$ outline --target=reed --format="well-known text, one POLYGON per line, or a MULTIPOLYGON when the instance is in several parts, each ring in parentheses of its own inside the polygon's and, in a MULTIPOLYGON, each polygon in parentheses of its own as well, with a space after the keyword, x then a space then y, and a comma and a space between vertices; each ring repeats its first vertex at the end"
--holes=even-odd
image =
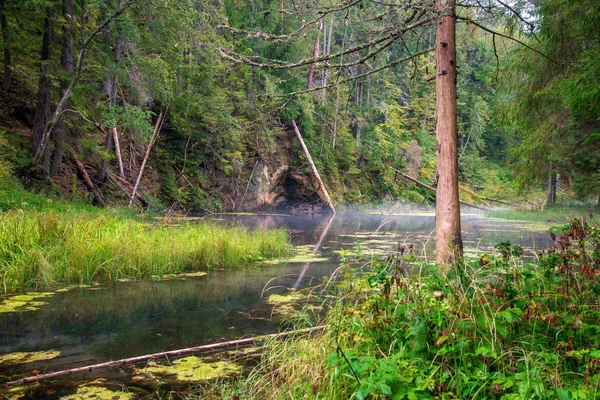
POLYGON ((0 215, 0 282, 5 293, 25 289, 38 289, 74 283, 89 284, 96 281, 116 280, 124 278, 138 278, 200 270, 215 267, 224 268, 247 264, 261 259, 284 256, 290 252, 289 238, 284 230, 261 230, 250 232, 246 228, 221 226, 206 222, 185 224, 176 226, 151 224, 122 216, 91 213, 72 213, 11 211, 0 215))

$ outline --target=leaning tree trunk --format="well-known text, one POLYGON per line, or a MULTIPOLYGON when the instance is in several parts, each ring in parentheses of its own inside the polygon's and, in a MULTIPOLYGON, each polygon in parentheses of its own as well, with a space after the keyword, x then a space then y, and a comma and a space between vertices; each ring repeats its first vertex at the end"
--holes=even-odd
POLYGON ((436 41, 436 96, 437 118, 436 128, 438 179, 436 202, 436 247, 437 261, 442 266, 450 266, 461 256, 463 248, 461 234, 458 175, 458 136, 456 111, 457 107, 456 78, 455 17, 454 13, 455 5, 455 0, 436 0, 436 8, 440 15, 437 24, 436 41))

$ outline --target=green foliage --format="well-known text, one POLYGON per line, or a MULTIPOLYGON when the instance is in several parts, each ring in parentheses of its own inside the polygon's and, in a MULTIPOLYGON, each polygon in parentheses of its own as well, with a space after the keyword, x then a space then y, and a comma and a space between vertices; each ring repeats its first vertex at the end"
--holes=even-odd
POLYGON ((480 258, 461 262, 448 271, 440 272, 437 266, 419 264, 414 254, 402 252, 385 259, 354 260, 355 265, 369 266, 368 272, 357 276, 349 264, 344 266, 345 278, 337 288, 336 298, 326 318, 326 333, 316 338, 300 339, 290 344, 274 344, 262 366, 251 375, 246 396, 276 398, 284 393, 293 397, 376 399, 381 398, 408 399, 460 398, 517 399, 595 398, 598 394, 600 349, 597 344, 600 338, 597 321, 600 316, 600 231, 597 226, 576 221, 556 230, 556 245, 533 260, 521 259, 523 249, 508 242, 497 245, 498 254, 483 254, 480 258))
POLYGON ((513 149, 519 174, 518 178, 522 186, 545 181, 550 171, 559 173, 565 183, 572 179, 574 192, 579 198, 596 197, 600 186, 598 158, 600 154, 598 139, 600 109, 599 105, 600 92, 598 85, 590 84, 597 77, 600 52, 598 42, 595 38, 600 27, 600 9, 597 2, 582 0, 572 2, 550 1, 541 3, 538 9, 540 21, 539 38, 543 51, 549 58, 532 57, 520 48, 513 52, 513 69, 511 97, 515 99, 510 112, 510 123, 516 142, 513 149))

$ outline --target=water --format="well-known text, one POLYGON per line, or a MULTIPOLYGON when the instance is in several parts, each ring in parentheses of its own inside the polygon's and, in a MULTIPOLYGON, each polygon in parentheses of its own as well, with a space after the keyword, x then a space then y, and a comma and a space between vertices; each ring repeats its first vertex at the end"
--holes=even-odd
MULTIPOLYGON (((320 283, 321 279, 332 274, 339 264, 340 249, 355 250, 358 243, 364 255, 392 253, 400 246, 414 245, 418 255, 425 247, 432 256, 435 221, 433 213, 413 212, 402 215, 385 215, 380 213, 342 212, 333 219, 320 215, 297 216, 275 215, 223 215, 215 218, 223 223, 258 228, 285 227, 291 232, 294 245, 308 247, 308 255, 318 257, 322 261, 310 262, 309 258, 301 261, 258 265, 237 269, 210 271, 206 276, 118 283, 89 288, 74 288, 42 299, 46 304, 35 311, 12 313, 0 313, 0 354, 54 350, 60 351, 60 358, 17 366, 0 363, 0 381, 4 382, 33 374, 33 369, 43 373, 124 358, 275 332, 280 328, 281 319, 266 301, 269 295, 285 293, 292 287, 300 288, 320 283)), ((496 243, 507 240, 528 248, 544 249, 552 245, 549 237, 544 231, 548 228, 522 222, 487 219, 477 214, 463 214, 463 239, 468 252, 490 248, 496 243)), ((93 378, 104 377, 110 380, 127 380, 127 374, 106 371, 93 374, 93 378)), ((60 390, 49 389, 59 384, 44 384, 45 393, 62 394, 60 390)))

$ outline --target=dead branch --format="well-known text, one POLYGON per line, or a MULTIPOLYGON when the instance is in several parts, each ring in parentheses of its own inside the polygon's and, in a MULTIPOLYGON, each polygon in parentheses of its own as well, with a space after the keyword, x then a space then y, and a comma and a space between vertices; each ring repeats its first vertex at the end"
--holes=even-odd
MULTIPOLYGON (((391 169, 400 174, 405 178, 415 183, 420 186, 429 190, 435 193, 437 192, 436 188, 419 181, 390 166, 391 169)), ((460 200, 459 201, 460 203, 466 206, 486 211, 490 211, 490 208, 470 203, 460 200)))
POLYGON ((103 199, 99 191, 93 183, 87 173, 83 164, 77 157, 74 152, 70 152, 82 176, 83 180, 86 185, 88 189, 93 194, 96 201, 101 207, 106 207, 106 204, 103 199))

